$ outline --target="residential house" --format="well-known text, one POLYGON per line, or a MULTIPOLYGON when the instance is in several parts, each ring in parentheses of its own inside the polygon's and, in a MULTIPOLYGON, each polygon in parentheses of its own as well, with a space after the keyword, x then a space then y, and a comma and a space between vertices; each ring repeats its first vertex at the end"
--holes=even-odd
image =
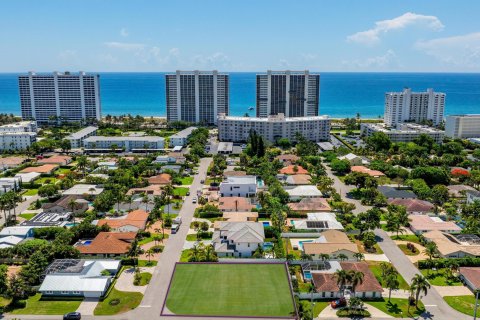
POLYGON ((234 197, 220 197, 219 199, 219 203, 218 207, 220 211, 225 212, 246 212, 250 211, 256 207, 252 204, 250 199, 248 198, 242 197, 238 197, 232 196, 234 197))
POLYGON ((404 206, 408 214, 417 215, 424 215, 429 214, 434 212, 435 206, 431 203, 429 201, 412 198, 408 199, 402 199, 399 198, 395 199, 388 199, 387 202, 389 204, 404 206))
POLYGON ((42 275, 43 280, 38 292, 45 296, 81 297, 90 298, 98 298, 103 296, 108 290, 112 282, 112 278, 116 275, 120 268, 120 261, 110 260, 89 260, 67 259, 58 259, 49 265, 42 275), (106 276, 105 271, 108 271, 110 274, 106 276))
POLYGON ((121 232, 137 232, 145 229, 149 214, 145 210, 138 209, 128 213, 127 215, 117 218, 111 218, 98 220, 96 224, 98 226, 108 225, 112 231, 121 232))
POLYGON ((83 213, 88 210, 89 206, 87 201, 82 198, 82 196, 76 195, 68 195, 62 197, 53 203, 49 203, 43 204, 42 208, 46 212, 64 213, 69 212, 73 212, 75 215, 83 213), (74 207, 71 205, 72 199, 75 203, 74 207))
POLYGON ((44 165, 33 167, 28 167, 20 171, 20 173, 26 173, 35 172, 39 173, 43 175, 51 175, 59 166, 56 164, 44 164, 44 165))
POLYGON ((409 215, 410 227, 413 233, 417 234, 417 235, 425 233, 431 231, 439 231, 449 233, 459 233, 462 229, 453 222, 451 221, 445 221, 438 217, 432 217, 424 215, 418 215, 412 214, 414 215, 409 215))
POLYGON ((285 181, 287 185, 311 185, 311 176, 307 174, 299 174, 295 175, 289 175, 287 176, 285 181))
POLYGON ((180 173, 181 169, 181 166, 179 165, 163 165, 159 170, 159 172, 167 172, 165 171, 170 170, 176 173, 180 173))
POLYGON ((363 164, 363 159, 360 157, 352 153, 350 153, 348 154, 337 158, 340 160, 345 160, 349 161, 350 165, 353 166, 362 166, 363 164))
MULTIPOLYGON (((321 254, 328 254, 332 260, 337 260, 339 255, 343 254, 347 256, 348 260, 355 260, 354 254, 359 252, 357 245, 355 243, 351 242, 347 235, 344 232, 336 230, 328 230, 321 233, 320 237, 310 242, 305 241, 301 243, 301 247, 297 246, 298 248, 303 250, 306 254, 310 255, 314 258, 312 259, 321 260, 321 254)), ((294 245, 291 246, 295 249, 294 245)))
POLYGON ((13 157, 0 157, 0 170, 4 170, 18 167, 26 161, 27 161, 27 157, 17 157, 11 156, 13 157))
POLYGON ((470 191, 466 191, 467 199, 467 203, 470 204, 474 202, 475 201, 480 201, 480 191, 474 190, 468 190, 470 191))
POLYGON ((308 174, 308 171, 301 166, 295 165, 289 165, 279 170, 280 175, 281 174, 291 175, 302 174, 308 174))
POLYGON ((166 173, 161 173, 161 174, 150 177, 147 179, 150 185, 167 185, 171 183, 172 182, 172 178, 170 174, 166 173))
POLYGON ((250 257, 259 246, 263 246, 265 239, 264 228, 262 222, 232 222, 226 221, 219 225, 219 229, 213 233, 212 240, 213 245, 216 252, 219 257, 250 257))
MULTIPOLYGON (((381 298, 382 296, 383 288, 369 268, 367 262, 339 262, 341 270, 361 272, 363 275, 363 282, 355 287, 355 293, 351 291, 351 287, 348 283, 345 288, 350 295, 362 298, 381 298)), ((339 288, 335 274, 332 269, 324 271, 311 271, 312 278, 312 282, 316 290, 315 291, 323 298, 338 298, 342 297, 341 287, 339 288)))
POLYGON ((404 188, 395 187, 391 186, 383 185, 382 186, 378 186, 378 191, 388 199, 416 199, 417 197, 414 192, 411 191, 404 188))
POLYGON ((145 187, 139 188, 132 188, 128 190, 127 195, 135 195, 144 194, 156 196, 160 196, 163 192, 161 185, 150 185, 145 187))
POLYGON ((173 163, 180 164, 184 164, 186 160, 186 159, 183 153, 179 152, 171 152, 166 155, 170 158, 175 159, 175 162, 173 163))
POLYGON ((359 166, 352 166, 351 169, 352 172, 357 172, 366 174, 372 177, 378 178, 379 177, 385 176, 385 174, 380 171, 370 169, 362 165, 357 165, 359 166))
POLYGON ((63 190, 63 195, 77 195, 83 196, 87 195, 92 196, 96 196, 103 192, 104 188, 91 184, 76 184, 71 188, 64 191, 63 190))
POLYGON ((284 189, 289 195, 289 199, 292 201, 298 201, 305 198, 315 198, 322 197, 322 193, 320 192, 316 186, 308 185, 299 185, 301 186, 289 187, 285 187, 284 189))
POLYGON ((297 156, 293 154, 283 154, 275 157, 275 159, 279 161, 285 166, 291 165, 296 163, 300 158, 297 156))
POLYGON ((249 176, 239 176, 227 177, 225 180, 221 182, 219 188, 219 192, 221 197, 254 197, 257 192, 257 177, 248 175, 249 176))
POLYGON ((256 222, 258 219, 258 213, 256 212, 223 212, 222 220, 218 220, 214 221, 214 230, 219 230, 222 225, 225 221, 232 222, 256 222))
POLYGON ((61 166, 65 166, 71 163, 72 162, 72 158, 70 156, 62 155, 55 155, 50 157, 37 160, 38 163, 43 164, 53 164, 61 166))
POLYGON ((473 191, 477 190, 472 187, 467 185, 449 185, 451 186, 447 186, 447 188, 449 192, 449 196, 453 198, 465 198, 466 196, 467 191, 473 191))
POLYGON ((29 238, 33 238, 34 234, 34 228, 30 226, 14 226, 12 227, 4 227, 0 232, 0 248, 5 248, 12 247, 29 238))
POLYGON ((159 155, 161 156, 157 156, 155 160, 152 162, 157 163, 163 164, 172 163, 176 163, 177 159, 168 155, 159 155))
POLYGON ((18 173, 13 177, 21 179, 22 183, 30 183, 34 181, 41 176, 41 174, 36 172, 31 172, 27 173, 18 173))
POLYGON ((14 247, 26 239, 22 239, 24 238, 13 236, 7 236, 5 237, 1 237, 0 240, 0 249, 14 247))
POLYGON ((424 233, 423 236, 427 241, 431 241, 436 243, 438 251, 441 257, 446 258, 480 257, 480 239, 477 235, 465 234, 450 234, 446 233, 436 230, 424 233))
POLYGON ((2 177, 4 178, 0 178, 0 194, 7 193, 5 192, 12 191, 20 191, 20 190, 22 186, 22 182, 21 178, 17 177, 2 177))
POLYGON ((247 175, 246 171, 238 171, 232 170, 234 171, 224 171, 223 176, 224 178, 228 177, 237 176, 245 176, 247 175))
POLYGON ((315 211, 330 212, 331 208, 328 202, 325 198, 303 198, 298 202, 288 203, 288 207, 292 210, 300 213, 317 212, 315 211))
POLYGON ((344 229, 341 223, 336 220, 336 215, 331 212, 311 212, 307 214, 307 219, 290 219, 287 224, 291 224, 294 229, 301 230, 307 230, 316 232, 320 232, 328 230, 342 230, 344 229))
POLYGON ((27 220, 21 223, 21 226, 27 226, 39 228, 40 227, 63 227, 67 225, 67 223, 71 221, 72 217, 72 212, 42 212, 37 214, 29 220, 27 220))
POLYGON ((80 251, 81 255, 96 258, 108 258, 112 257, 119 258, 126 256, 129 252, 132 244, 136 237, 136 232, 100 232, 93 240, 83 241, 76 245, 76 249, 80 251))
POLYGON ((480 267, 460 267, 459 270, 460 278, 465 285, 474 293, 476 293, 480 288, 480 267))

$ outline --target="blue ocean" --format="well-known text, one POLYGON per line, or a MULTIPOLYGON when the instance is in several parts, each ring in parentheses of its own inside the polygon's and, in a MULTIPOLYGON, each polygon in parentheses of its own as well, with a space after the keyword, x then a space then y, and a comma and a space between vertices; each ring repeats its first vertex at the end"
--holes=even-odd
MULTIPOLYGON (((416 91, 422 91, 432 87, 437 91, 446 93, 446 114, 471 113, 480 113, 480 74, 450 73, 348 73, 322 72, 320 80, 320 114, 335 117, 353 117, 358 113, 364 118, 376 118, 383 115, 384 93, 388 91, 400 91, 405 87, 409 87, 416 91)), ((100 73, 101 83, 102 115, 139 114, 145 116, 165 116, 165 82, 164 73, 100 73)), ((247 112, 254 116, 255 111, 248 111, 249 107, 255 106, 255 72, 231 72, 230 77, 230 115, 243 115, 247 112)), ((0 113, 10 113, 20 115, 17 74, 3 72, 0 76, 0 113)))

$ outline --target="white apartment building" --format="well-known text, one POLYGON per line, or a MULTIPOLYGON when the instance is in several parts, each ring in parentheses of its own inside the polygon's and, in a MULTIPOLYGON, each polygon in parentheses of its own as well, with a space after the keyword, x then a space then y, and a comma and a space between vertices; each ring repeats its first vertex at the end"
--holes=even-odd
POLYGON ((255 197, 257 190, 257 180, 256 176, 229 176, 225 180, 221 182, 219 188, 219 192, 221 197, 255 197))
POLYGON ((0 151, 9 150, 24 150, 31 146, 32 143, 36 142, 37 132, 0 132, 0 151))
POLYGON ((452 138, 475 138, 480 137, 480 114, 471 114, 469 115, 450 115, 446 117, 445 128, 445 136, 452 138))
POLYGON ((82 129, 74 133, 73 133, 66 137, 66 139, 70 141, 72 149, 73 148, 79 148, 83 147, 83 141, 87 138, 91 136, 95 136, 97 132, 98 128, 93 126, 89 126, 87 127, 82 129))
POLYGON ((188 138, 192 133, 193 131, 197 129, 196 127, 189 127, 171 136, 170 137, 170 147, 174 147, 179 146, 184 147, 187 143, 188 138))
POLYGON ((319 74, 310 74, 309 71, 269 71, 263 74, 257 74, 256 79, 256 117, 267 117, 271 115, 283 114, 287 117, 296 117, 317 116, 319 112, 319 92, 320 78, 319 74))
POLYGON ((215 71, 181 71, 177 70, 174 74, 166 74, 166 93, 167 121, 184 121, 192 123, 216 124, 218 114, 222 113, 229 114, 229 78, 228 74, 215 71))
POLYGON ((35 122, 33 121, 22 121, 20 122, 12 123, 0 126, 0 133, 7 132, 11 133, 16 132, 35 132, 37 131, 37 127, 35 122))
POLYGON ((49 124, 52 120, 76 122, 96 120, 101 120, 101 108, 99 82, 99 74, 89 75, 84 72, 80 72, 76 74, 68 72, 63 73, 55 72, 52 74, 37 74, 33 72, 29 72, 29 74, 19 76, 19 83, 20 101, 22 116, 23 120, 36 120, 38 124, 49 124))
POLYGON ((434 92, 433 89, 429 89, 425 92, 412 92, 410 88, 406 88, 401 92, 387 92, 385 95, 384 121, 387 126, 392 127, 396 127, 398 124, 406 122, 419 122, 429 120, 431 120, 435 126, 439 125, 443 120, 445 104, 445 93, 434 92))
POLYGON ((126 152, 149 152, 164 149, 165 140, 163 137, 153 136, 90 136, 84 140, 84 148, 88 151, 101 151, 110 152, 114 148, 117 150, 123 150, 126 152))
POLYGON ((361 123, 361 133, 366 137, 370 136, 376 132, 382 132, 386 134, 390 139, 393 143, 404 142, 410 142, 414 140, 423 134, 427 135, 433 139, 437 143, 442 143, 445 132, 434 128, 413 123, 404 123, 400 124, 395 128, 388 127, 384 124, 368 123, 361 123))
POLYGON ((316 142, 329 140, 330 126, 330 120, 328 116, 294 117, 286 117, 282 114, 269 116, 265 118, 261 117, 236 117, 221 115, 218 119, 218 133, 220 141, 243 142, 247 141, 251 132, 254 131, 268 141, 274 143, 280 138, 286 138, 293 142, 296 141, 297 132, 307 139, 316 142))

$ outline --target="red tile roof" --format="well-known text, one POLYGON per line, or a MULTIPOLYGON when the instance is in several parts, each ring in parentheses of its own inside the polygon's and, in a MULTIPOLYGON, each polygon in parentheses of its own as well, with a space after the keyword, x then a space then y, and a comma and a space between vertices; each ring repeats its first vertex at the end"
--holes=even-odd
POLYGON ((279 173, 284 174, 292 175, 297 174, 308 174, 308 171, 301 166, 291 165, 289 165, 279 170, 279 173), (296 168, 297 170, 294 169, 296 168))
POLYGON ((164 173, 154 176, 148 178, 148 182, 151 184, 155 184, 164 185, 171 183, 172 179, 170 174, 164 173))
POLYGON ((129 212, 126 218, 122 219, 102 219, 98 221, 98 226, 107 225, 114 229, 120 228, 124 226, 128 226, 129 225, 134 226, 140 229, 144 229, 148 218, 148 214, 146 211, 139 209, 129 212))
POLYGON ((56 155, 53 156, 48 158, 44 158, 37 161, 38 163, 45 164, 54 164, 65 165, 71 162, 72 160, 72 158, 68 156, 56 155))
POLYGON ((480 289, 480 267, 460 267, 459 269, 459 273, 469 282, 474 286, 474 290, 480 289))
POLYGON ((431 203, 427 201, 418 199, 404 199, 396 198, 394 199, 389 199, 387 200, 388 204, 400 205, 405 207, 408 213, 409 212, 432 212, 434 209, 434 205, 431 203))
POLYGON ((222 197, 219 199, 219 203, 218 208, 222 211, 239 211, 241 212, 252 211, 250 210, 256 207, 251 203, 250 199, 242 197, 222 197))
POLYGON ((364 166, 352 166, 351 169, 352 172, 358 172, 367 174, 373 177, 385 176, 386 175, 382 172, 377 170, 372 170, 364 166))
POLYGON ((130 249, 131 244, 134 240, 136 236, 136 232, 127 232, 123 233, 111 232, 100 232, 92 241, 89 245, 81 245, 76 248, 83 254, 126 254, 130 249))
POLYGON ((288 207, 293 210, 296 211, 310 212, 321 211, 331 211, 331 207, 330 206, 325 198, 305 198, 298 202, 292 203, 288 203, 288 207))
POLYGON ((47 174, 50 173, 55 170, 58 166, 57 164, 45 164, 40 166, 34 167, 28 167, 20 171, 21 173, 25 173, 34 172, 47 174))

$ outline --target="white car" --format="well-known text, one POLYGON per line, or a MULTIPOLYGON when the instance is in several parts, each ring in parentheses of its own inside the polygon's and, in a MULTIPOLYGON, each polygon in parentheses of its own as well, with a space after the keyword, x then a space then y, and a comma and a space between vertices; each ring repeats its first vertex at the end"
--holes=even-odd
POLYGON ((197 203, 197 198, 195 197, 192 198, 192 203, 197 203))

